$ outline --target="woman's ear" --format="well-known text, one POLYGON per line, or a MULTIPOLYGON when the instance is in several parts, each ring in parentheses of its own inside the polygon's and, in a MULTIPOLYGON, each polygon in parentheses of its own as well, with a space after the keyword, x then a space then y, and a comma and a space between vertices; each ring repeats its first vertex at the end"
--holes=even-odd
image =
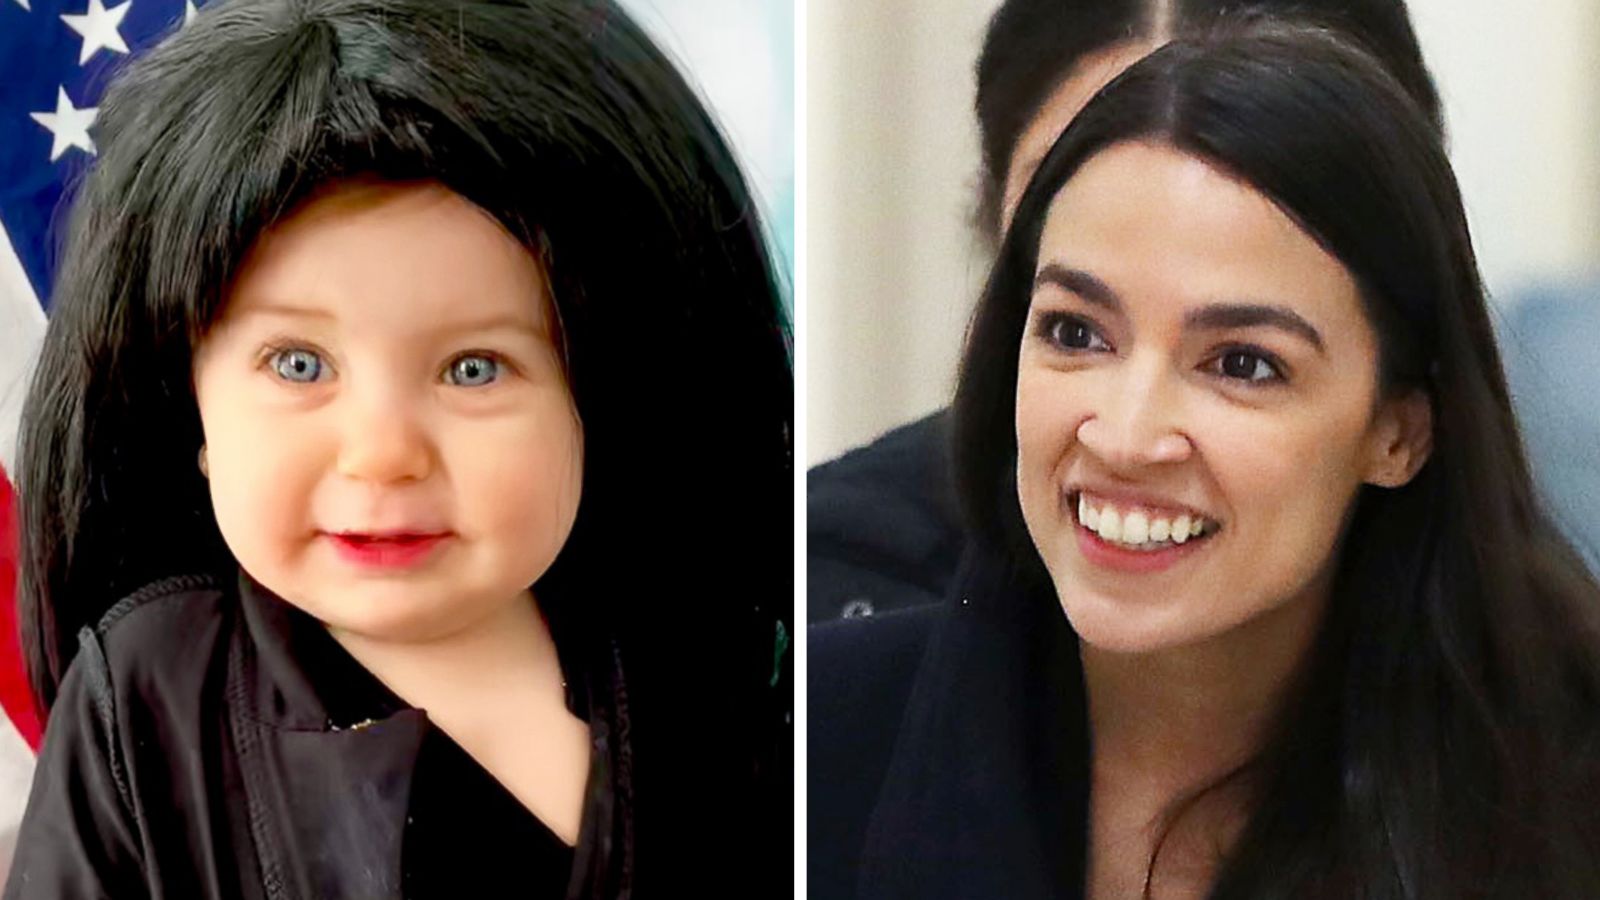
POLYGON ((1367 483, 1382 487, 1397 488, 1409 483, 1430 456, 1433 443, 1433 413, 1430 399, 1424 390, 1412 389, 1383 401, 1370 429, 1367 461, 1363 479, 1367 483))

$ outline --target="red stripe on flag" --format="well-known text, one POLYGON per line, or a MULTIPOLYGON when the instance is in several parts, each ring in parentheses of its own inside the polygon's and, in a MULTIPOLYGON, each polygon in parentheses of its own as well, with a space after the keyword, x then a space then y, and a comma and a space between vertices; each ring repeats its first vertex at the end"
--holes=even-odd
POLYGON ((16 593, 19 552, 19 531, 12 488, 4 472, 0 469, 0 704, 16 729, 34 750, 38 750, 42 731, 40 721, 32 700, 22 656, 16 612, 16 593))

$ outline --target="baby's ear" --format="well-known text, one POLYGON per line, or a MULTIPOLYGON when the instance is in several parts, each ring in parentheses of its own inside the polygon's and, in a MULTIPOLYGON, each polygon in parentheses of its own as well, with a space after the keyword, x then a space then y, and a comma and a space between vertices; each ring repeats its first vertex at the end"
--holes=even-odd
POLYGON ((1397 488, 1409 483, 1430 456, 1433 446, 1433 412, 1431 402, 1424 390, 1412 389, 1383 401, 1370 430, 1364 481, 1380 487, 1397 488))

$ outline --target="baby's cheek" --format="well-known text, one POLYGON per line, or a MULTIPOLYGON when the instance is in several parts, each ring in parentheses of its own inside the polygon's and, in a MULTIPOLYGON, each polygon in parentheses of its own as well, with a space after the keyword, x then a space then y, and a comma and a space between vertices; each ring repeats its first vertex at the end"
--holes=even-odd
POLYGON ((327 468, 308 434, 262 428, 250 430, 241 429, 223 438, 223 446, 211 450, 212 492, 220 525, 236 556, 252 555, 262 560, 282 559, 294 551, 293 543, 306 539, 315 527, 311 517, 315 487, 327 468))
POLYGON ((576 513, 581 491, 581 462, 575 450, 560 442, 526 440, 508 445, 518 449, 515 454, 497 454, 492 459, 480 457, 478 464, 467 467, 456 486, 468 495, 457 497, 461 512, 473 522, 473 530, 486 535, 497 535, 536 557, 553 557, 564 543, 576 513))

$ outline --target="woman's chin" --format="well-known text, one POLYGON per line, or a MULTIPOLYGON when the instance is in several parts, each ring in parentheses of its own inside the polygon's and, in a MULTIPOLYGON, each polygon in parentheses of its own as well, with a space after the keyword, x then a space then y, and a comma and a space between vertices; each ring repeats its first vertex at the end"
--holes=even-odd
POLYGON ((1145 654, 1171 650, 1203 641, 1216 633, 1215 623, 1195 617, 1192 604, 1179 597, 1157 600, 1147 596, 1134 600, 1085 589, 1081 583, 1057 585, 1061 604, 1071 626, 1083 644, 1106 653, 1129 654, 1145 654))

